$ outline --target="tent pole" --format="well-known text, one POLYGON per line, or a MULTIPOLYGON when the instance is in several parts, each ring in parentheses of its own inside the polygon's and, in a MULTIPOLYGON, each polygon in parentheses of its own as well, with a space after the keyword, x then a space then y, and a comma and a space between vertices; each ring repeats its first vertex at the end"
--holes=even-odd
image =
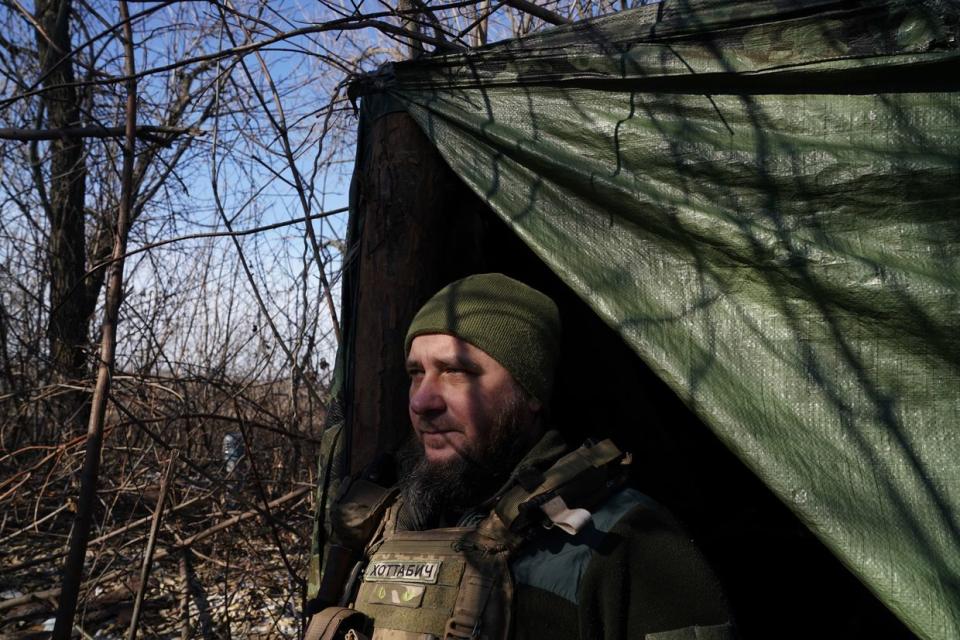
MULTIPOLYGON (((406 409, 408 383, 404 367, 403 338, 409 322, 421 304, 447 282, 451 270, 447 265, 448 256, 457 255, 451 235, 458 223, 454 215, 463 211, 463 201, 457 202, 453 195, 467 190, 441 159, 440 155, 409 114, 397 112, 384 115, 371 124, 355 212, 363 220, 359 243, 359 264, 354 341, 354 375, 350 412, 350 473, 354 473, 368 465, 378 454, 392 449, 410 432, 406 409)), ((454 272, 470 266, 462 264, 454 272)))

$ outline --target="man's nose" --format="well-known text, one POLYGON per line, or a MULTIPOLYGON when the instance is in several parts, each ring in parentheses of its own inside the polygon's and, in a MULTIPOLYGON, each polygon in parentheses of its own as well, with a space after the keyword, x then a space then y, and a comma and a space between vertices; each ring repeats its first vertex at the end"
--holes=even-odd
POLYGON ((445 409, 445 403, 437 380, 429 376, 425 376, 415 388, 411 390, 409 401, 410 411, 417 415, 423 415, 441 412, 445 409))

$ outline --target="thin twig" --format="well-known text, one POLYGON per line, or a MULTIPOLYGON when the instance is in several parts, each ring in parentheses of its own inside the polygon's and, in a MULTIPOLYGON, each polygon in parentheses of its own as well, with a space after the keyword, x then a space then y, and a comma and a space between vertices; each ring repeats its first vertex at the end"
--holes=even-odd
POLYGON ((171 454, 161 482, 160 494, 152 518, 151 527, 140 573, 140 580, 133 608, 128 635, 128 640, 136 640, 137 631, 143 603, 148 584, 159 529, 166 501, 173 469, 177 459, 177 453, 175 449, 171 454))
MULTIPOLYGON (((147 516, 133 521, 89 541, 88 548, 100 545, 118 536, 151 522, 153 516, 147 516)), ((6 566, 5 570, 13 572, 55 560, 66 555, 67 551, 65 547, 62 551, 42 557, 36 557, 17 564, 6 566)), ((187 500, 170 509, 170 513, 176 513, 195 505, 202 500, 208 498, 210 495, 201 495, 187 500)))
MULTIPOLYGON (((168 549, 159 549, 154 556, 154 561, 159 561, 168 557, 176 551, 187 548, 217 533, 262 514, 260 509, 253 509, 227 519, 212 527, 191 536, 179 542, 168 549)), ((31 602, 44 601, 48 598, 57 598, 61 592, 61 587, 29 593, 19 597, 0 601, 0 612, 31 602)), ((307 486, 296 489, 268 503, 269 508, 274 509, 292 500, 302 497, 310 492, 314 487, 307 486)), ((126 574, 129 570, 125 567, 107 573, 99 577, 98 582, 108 582, 126 574)))
MULTIPOLYGON (((24 141, 40 141, 70 138, 95 138, 99 139, 124 137, 125 133, 125 127, 91 126, 93 127, 70 127, 45 129, 0 128, 0 139, 24 141)), ((168 145, 172 140, 161 139, 157 134, 172 136, 188 134, 194 136, 204 135, 203 131, 189 128, 160 126, 141 126, 136 129, 135 136, 168 145)))
MULTIPOLYGON (((285 159, 294 181, 294 186, 299 198, 305 217, 310 215, 310 203, 306 196, 306 188, 296 164, 288 133, 288 129, 281 99, 266 63, 259 51, 255 54, 272 93, 277 112, 276 116, 271 111, 262 93, 258 88, 244 59, 240 58, 240 64, 255 95, 281 141, 285 159)), ((312 223, 308 221, 305 226, 316 263, 324 299, 326 303, 338 345, 341 340, 341 332, 339 320, 332 294, 331 287, 325 272, 325 263, 321 256, 319 246, 312 223)), ((236 45, 231 31, 227 30, 227 35, 232 44, 236 45)), ((252 35, 245 30, 248 39, 252 35)))
MULTIPOLYGON (((266 322, 279 346, 286 356, 287 361, 297 374, 306 381, 306 388, 308 392, 318 404, 323 404, 323 400, 314 386, 305 375, 300 365, 281 335, 263 299, 247 260, 242 248, 236 236, 231 236, 242 268, 258 306, 263 314, 266 322)), ((217 155, 219 123, 215 120, 212 152, 211 173, 211 184, 215 207, 220 218, 226 228, 232 232, 232 223, 226 213, 220 193, 217 155)))
MULTIPOLYGON (((269 526, 275 545, 283 563, 290 576, 297 584, 302 586, 304 582, 303 578, 297 575, 289 560, 281 542, 275 519, 269 510, 268 501, 258 466, 253 456, 249 456, 250 467, 254 475, 254 481, 257 492, 264 505, 265 519, 269 526)), ((240 425, 245 451, 251 452, 251 444, 244 422, 241 418, 240 425)), ((235 400, 236 412, 240 415, 241 411, 235 400)))
POLYGON ((118 260, 122 260, 134 255, 167 245, 190 240, 223 237, 241 237, 255 234, 305 222, 309 224, 310 220, 319 219, 350 211, 348 206, 328 211, 248 229, 223 231, 219 232, 203 232, 179 236, 146 244, 129 251, 118 257, 112 257, 91 267, 84 275, 84 279, 109 266, 118 260))
MULTIPOLYGON (((100 80, 89 80, 55 85, 20 93, 13 97, 0 101, 0 110, 4 109, 14 102, 49 91, 72 87, 84 87, 117 84, 203 62, 250 54, 274 44, 300 36, 340 30, 348 31, 352 30, 375 29, 385 34, 414 39, 434 46, 441 50, 462 50, 458 47, 435 37, 412 33, 378 18, 394 17, 398 12, 391 11, 358 16, 353 16, 292 30, 267 39, 212 53, 182 59, 172 63, 146 69, 142 71, 100 80)), ((522 4, 525 0, 513 0, 522 4)), ((522 11, 528 10, 515 6, 522 11)), ((530 3, 525 4, 536 8, 530 3)))
POLYGON ((5 543, 21 534, 31 530, 35 530, 37 526, 54 517, 70 506, 69 502, 62 505, 47 515, 16 531, 0 539, 0 543, 5 543))

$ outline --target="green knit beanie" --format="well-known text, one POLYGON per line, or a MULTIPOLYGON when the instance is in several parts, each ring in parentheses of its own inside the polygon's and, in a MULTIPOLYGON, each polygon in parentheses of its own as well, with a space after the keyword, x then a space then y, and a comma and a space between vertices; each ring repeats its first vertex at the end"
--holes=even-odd
POLYGON ((542 402, 549 401, 559 347, 561 329, 558 308, 548 296, 518 281, 499 273, 476 274, 451 283, 428 300, 413 319, 405 339, 405 353, 409 354, 413 338, 426 334, 447 334, 455 336, 479 348, 503 365, 529 394, 542 402))

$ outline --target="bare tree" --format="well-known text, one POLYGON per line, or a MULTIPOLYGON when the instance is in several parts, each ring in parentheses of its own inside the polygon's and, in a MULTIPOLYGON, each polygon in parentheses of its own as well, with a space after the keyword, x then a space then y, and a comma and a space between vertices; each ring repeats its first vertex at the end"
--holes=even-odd
MULTIPOLYGON (((302 584, 309 502, 329 377, 340 335, 339 284, 344 261, 344 192, 353 156, 355 118, 345 90, 352 78, 391 60, 456 51, 626 6, 590 0, 469 0, 350 4, 325 0, 296 9, 263 1, 164 2, 135 5, 136 13, 120 16, 117 3, 92 0, 37 0, 31 9, 16 1, 0 5, 0 198, 0 541, 30 550, 31 558, 0 559, 0 573, 28 581, 36 567, 69 566, 64 584, 36 584, 24 595, 0 601, 0 612, 30 601, 40 607, 24 619, 49 611, 48 597, 61 598, 57 637, 66 637, 110 606, 94 587, 151 574, 141 556, 150 524, 149 551, 154 563, 181 559, 173 620, 183 637, 215 632, 219 612, 230 612, 239 580, 251 569, 221 548, 271 558, 258 564, 286 583, 271 622, 276 629, 293 609, 291 597, 302 584), (227 469, 221 458, 225 438, 239 434, 246 445, 242 463, 227 469), (178 470, 161 483, 162 468, 175 457, 178 470), (230 487, 240 487, 234 500, 224 498, 230 487), (60 543, 73 528, 70 549, 60 543)), ((138 616, 148 617, 163 604, 149 599, 162 588, 140 583, 121 592, 138 594, 138 616)))
MULTIPOLYGON (((53 381, 76 385, 86 377, 88 328, 102 281, 101 276, 86 278, 87 254, 85 219, 86 189, 86 167, 84 139, 79 136, 66 136, 51 141, 43 159, 37 151, 37 145, 33 143, 34 187, 49 223, 49 320, 50 368, 53 381)), ((37 128, 67 129, 81 126, 81 96, 75 84, 71 29, 72 3, 68 0, 44 0, 36 3, 36 44, 40 81, 45 90, 39 97, 36 115, 37 128)), ((71 390, 59 396, 52 419, 76 431, 85 425, 84 392, 71 390)), ((104 235, 96 232, 91 254, 94 262, 103 257, 104 247, 97 243, 104 235)))

